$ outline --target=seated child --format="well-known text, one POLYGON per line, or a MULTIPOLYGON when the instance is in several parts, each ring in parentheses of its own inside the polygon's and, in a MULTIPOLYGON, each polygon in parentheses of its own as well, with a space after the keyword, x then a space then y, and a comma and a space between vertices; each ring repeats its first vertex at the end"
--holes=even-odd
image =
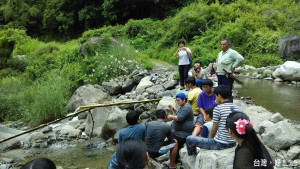
POLYGON ((196 86, 196 81, 194 77, 188 77, 185 82, 186 82, 186 86, 191 89, 193 90, 189 92, 188 97, 188 102, 192 107, 194 115, 197 116, 199 112, 198 111, 197 105, 198 101, 198 97, 201 92, 201 89, 200 88, 196 86))
MULTIPOLYGON (((213 109, 215 108, 207 108, 205 111, 205 113, 204 118, 206 122, 205 122, 201 131, 200 136, 204 138, 210 138, 210 132, 212 128, 213 122, 212 123, 213 113, 213 109)), ((196 124, 195 125, 196 127, 196 124)))
POLYGON ((146 143, 148 150, 149 156, 152 158, 156 158, 170 151, 170 161, 169 168, 176 168, 177 165, 175 161, 178 149, 178 145, 176 140, 172 138, 171 126, 164 122, 166 118, 166 114, 164 110, 160 109, 155 111, 155 116, 156 120, 151 122, 147 123, 146 128, 146 143), (165 141, 165 138, 168 138, 168 141, 165 141))

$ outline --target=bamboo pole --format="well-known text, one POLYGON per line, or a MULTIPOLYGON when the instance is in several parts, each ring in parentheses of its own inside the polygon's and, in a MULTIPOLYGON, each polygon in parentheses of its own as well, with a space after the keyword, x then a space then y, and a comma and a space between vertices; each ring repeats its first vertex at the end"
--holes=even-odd
POLYGON ((152 99, 137 101, 123 102, 113 103, 103 104, 93 105, 85 106, 81 106, 76 109, 74 113, 71 113, 66 116, 55 120, 44 124, 42 124, 38 126, 28 130, 15 135, 5 139, 1 140, 0 139, 0 144, 7 141, 17 137, 31 132, 49 125, 60 121, 67 118, 74 116, 86 111, 99 107, 104 107, 120 105, 125 104, 145 103, 150 102, 159 101, 162 99, 160 98, 156 99, 152 99))

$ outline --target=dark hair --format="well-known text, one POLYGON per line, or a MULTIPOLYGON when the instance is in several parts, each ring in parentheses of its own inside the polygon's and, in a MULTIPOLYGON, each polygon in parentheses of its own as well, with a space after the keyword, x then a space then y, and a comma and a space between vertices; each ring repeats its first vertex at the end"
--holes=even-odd
POLYGON ((213 86, 213 81, 209 79, 204 79, 202 83, 202 87, 203 85, 207 85, 211 87, 213 86))
MULTIPOLYGON (((215 95, 220 95, 224 98, 222 99, 227 99, 231 97, 231 94, 229 86, 223 85, 219 85, 221 86, 217 86, 214 90, 215 95)), ((202 84, 203 86, 203 83, 202 84)))
POLYGON ((223 41, 227 41, 225 42, 230 46, 231 45, 231 41, 225 38, 226 39, 222 39, 221 42, 223 41))
POLYGON ((211 72, 214 72, 215 74, 216 71, 213 66, 215 64, 213 63, 211 64, 212 68, 211 66, 211 72))
POLYGON ((227 130, 229 127, 231 130, 237 137, 242 138, 245 140, 243 141, 250 150, 253 154, 254 155, 254 159, 265 159, 263 154, 262 145, 262 144, 257 135, 255 131, 251 125, 249 124, 246 125, 246 133, 242 135, 239 134, 236 130, 236 125, 237 124, 233 123, 240 119, 244 119, 250 121, 248 116, 244 113, 236 111, 235 111, 228 115, 228 116, 226 120, 226 126, 227 130))
POLYGON ((185 46, 185 44, 184 40, 179 40, 178 43, 178 47, 180 43, 183 43, 185 46))
POLYGON ((177 98, 183 100, 186 102, 187 102, 187 98, 177 98))
POLYGON ((196 59, 195 63, 200 63, 200 65, 202 65, 201 61, 197 60, 196 59))
POLYGON ((210 107, 205 110, 205 114, 207 114, 211 117, 209 118, 213 118, 213 112, 214 108, 212 107, 210 107))
POLYGON ((27 163, 22 167, 20 168, 23 169, 56 169, 56 167, 54 163, 54 162, 49 159, 45 158, 39 158, 35 159, 27 163))
POLYGON ((137 122, 141 113, 139 111, 135 110, 131 111, 129 111, 126 116, 126 120, 129 125, 133 125, 138 123, 137 122))
POLYGON ((166 117, 166 114, 164 110, 163 109, 160 109, 156 110, 155 114, 156 118, 163 119, 167 118, 166 117))
POLYGON ((141 140, 134 138, 127 138, 118 145, 116 152, 118 167, 120 169, 144 169, 146 164, 147 158, 147 150, 146 146, 141 140))
POLYGON ((196 81, 194 77, 187 77, 185 81, 186 84, 190 83, 191 84, 194 86, 196 85, 196 81))

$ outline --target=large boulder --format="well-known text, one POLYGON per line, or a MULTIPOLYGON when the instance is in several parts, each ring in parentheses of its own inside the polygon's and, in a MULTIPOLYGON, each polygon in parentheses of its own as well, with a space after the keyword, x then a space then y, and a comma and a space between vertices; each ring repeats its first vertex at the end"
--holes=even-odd
POLYGON ((102 87, 108 91, 111 95, 116 95, 121 93, 122 89, 122 88, 117 82, 113 81, 108 81, 110 82, 102 82, 102 87))
POLYGON ((178 105, 176 103, 174 98, 167 96, 166 96, 162 98, 159 102, 157 106, 157 109, 162 109, 166 110, 170 109, 168 107, 168 105, 172 105, 174 107, 178 109, 178 105))
POLYGON ((285 59, 289 57, 292 57, 296 59, 300 59, 300 37, 295 35, 288 35, 278 40, 279 52, 280 57, 285 59))
POLYGON ((166 81, 166 82, 162 84, 165 89, 168 90, 174 89, 178 83, 178 81, 176 80, 168 80, 170 81, 166 81))
POLYGON ((279 68, 275 70, 277 71, 273 72, 272 76, 277 79, 278 78, 283 80, 292 81, 300 81, 300 63, 295 61, 287 61, 279 68))
POLYGON ((102 133, 102 130, 110 113, 112 112, 113 108, 111 107, 99 107, 91 110, 91 114, 88 114, 86 121, 85 130, 86 135, 90 136, 92 131, 92 136, 100 137, 102 133))
POLYGON ((73 112, 80 106, 92 105, 96 104, 100 104, 110 99, 109 95, 106 93, 104 91, 102 87, 98 85, 85 85, 80 87, 73 93, 73 94, 68 103, 66 107, 69 112, 73 112))
POLYGON ((163 86, 161 85, 156 85, 151 87, 150 87, 146 89, 146 92, 152 94, 154 93, 155 95, 157 93, 165 90, 163 86))
POLYGON ((281 121, 277 123, 272 127, 270 127, 266 128, 266 132, 261 135, 263 143, 274 150, 281 150, 289 147, 300 141, 300 133, 295 129, 296 128, 286 121, 281 121))
POLYGON ((143 93, 145 89, 154 85, 154 83, 150 81, 151 79, 151 77, 149 76, 147 76, 142 79, 141 80, 137 87, 136 88, 136 93, 143 93))
POLYGON ((119 130, 127 126, 126 115, 129 112, 126 110, 122 110, 118 107, 113 107, 113 109, 109 115, 106 121, 102 131, 102 137, 106 139, 110 138, 111 137, 119 130))
POLYGON ((232 168, 233 161, 234 157, 235 147, 227 149, 221 150, 212 150, 200 149, 199 153, 196 155, 188 156, 186 147, 185 147, 180 150, 180 155, 182 164, 185 169, 227 169, 232 168))
POLYGON ((243 112, 249 116, 250 120, 253 124, 256 131, 260 131, 260 129, 258 127, 259 123, 260 124, 267 119, 271 119, 269 118, 273 115, 269 111, 264 108, 260 106, 250 106, 246 108, 243 112))

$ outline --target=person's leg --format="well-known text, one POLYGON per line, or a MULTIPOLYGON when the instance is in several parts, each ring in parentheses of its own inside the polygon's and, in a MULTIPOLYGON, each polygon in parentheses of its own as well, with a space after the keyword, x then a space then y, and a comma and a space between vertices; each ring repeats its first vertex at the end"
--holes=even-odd
POLYGON ((184 65, 184 83, 185 81, 188 76, 188 74, 190 67, 189 65, 184 65))
POLYGON ((231 95, 229 99, 233 104, 233 99, 232 92, 234 80, 232 78, 228 77, 228 79, 225 75, 226 79, 226 82, 230 89, 230 95, 231 95))
POLYGON ((184 79, 185 81, 184 76, 184 65, 179 65, 179 69, 178 72, 179 70, 180 84, 182 86, 184 86, 184 79))
POLYGON ((174 135, 173 134, 173 138, 177 140, 178 146, 177 154, 175 162, 178 163, 178 161, 180 157, 179 155, 179 151, 183 146, 186 141, 186 139, 185 138, 181 138, 174 135))
POLYGON ((116 155, 116 151, 112 156, 109 162, 108 161, 107 169, 118 169, 117 159, 116 155))
POLYGON ((200 133, 202 129, 202 126, 200 125, 195 125, 194 129, 192 133, 193 136, 198 136, 200 133))
POLYGON ((218 79, 218 86, 221 85, 227 85, 227 80, 225 75, 217 75, 218 79))
POLYGON ((196 154, 196 147, 200 147, 200 148, 216 150, 219 149, 218 142, 217 142, 212 138, 203 138, 196 136, 188 136, 186 139, 186 143, 187 147, 188 155, 191 155, 196 154))
POLYGON ((177 155, 178 151, 178 143, 176 139, 174 139, 175 143, 176 143, 174 147, 170 152, 170 161, 169 168, 176 168, 177 165, 176 160, 177 155))

